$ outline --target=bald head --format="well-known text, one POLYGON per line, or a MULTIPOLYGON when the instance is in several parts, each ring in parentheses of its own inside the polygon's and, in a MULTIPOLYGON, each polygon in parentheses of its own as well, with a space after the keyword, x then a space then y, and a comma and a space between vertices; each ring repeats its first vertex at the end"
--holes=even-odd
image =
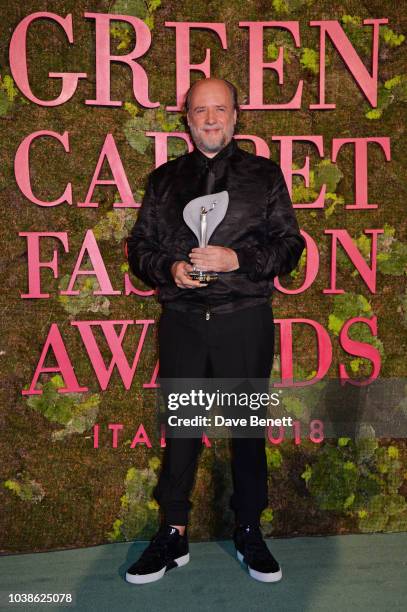
POLYGON ((195 81, 190 87, 186 94, 184 104, 185 111, 188 113, 191 105, 191 99, 193 91, 203 86, 204 87, 211 86, 211 84, 220 84, 226 87, 230 94, 233 107, 237 112, 239 110, 238 95, 236 87, 232 83, 225 79, 210 77, 211 78, 206 78, 195 81))

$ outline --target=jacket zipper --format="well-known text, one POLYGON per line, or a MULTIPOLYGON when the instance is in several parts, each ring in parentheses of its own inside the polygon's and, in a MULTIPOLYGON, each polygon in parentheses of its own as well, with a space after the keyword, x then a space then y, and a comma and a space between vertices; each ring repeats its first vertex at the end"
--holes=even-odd
POLYGON ((211 317, 211 313, 210 308, 211 306, 210 301, 208 297, 205 297, 205 320, 208 321, 209 321, 211 317))

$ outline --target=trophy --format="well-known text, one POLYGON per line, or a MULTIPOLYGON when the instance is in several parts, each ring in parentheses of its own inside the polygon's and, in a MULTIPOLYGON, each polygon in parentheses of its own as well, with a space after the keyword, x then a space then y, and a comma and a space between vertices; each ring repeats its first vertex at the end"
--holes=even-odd
MULTIPOLYGON (((185 206, 183 213, 184 220, 187 225, 193 232, 198 239, 199 247, 203 248, 207 246, 210 238, 215 230, 224 218, 228 207, 229 197, 227 190, 226 191, 210 194, 199 197, 192 200, 185 206)), ((203 284, 216 280, 219 273, 211 271, 201 271, 194 265, 193 270, 188 274, 192 279, 198 281, 203 284)))

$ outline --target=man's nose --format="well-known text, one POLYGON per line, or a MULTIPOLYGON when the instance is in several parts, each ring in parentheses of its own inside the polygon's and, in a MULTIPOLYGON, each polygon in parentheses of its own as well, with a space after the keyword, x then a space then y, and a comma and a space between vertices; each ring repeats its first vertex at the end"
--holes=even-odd
POLYGON ((215 111, 213 110, 215 109, 207 109, 207 114, 206 119, 207 123, 211 124, 216 123, 217 120, 215 111))

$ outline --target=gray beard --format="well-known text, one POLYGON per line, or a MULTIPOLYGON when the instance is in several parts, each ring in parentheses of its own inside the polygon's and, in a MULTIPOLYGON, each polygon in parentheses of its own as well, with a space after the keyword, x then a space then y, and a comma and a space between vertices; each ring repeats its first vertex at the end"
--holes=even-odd
POLYGON ((217 145, 208 146, 201 141, 199 144, 201 149, 209 153, 219 152, 224 147, 226 139, 224 137, 221 142, 217 145))
POLYGON ((217 144, 209 145, 204 142, 199 136, 197 132, 196 132, 194 128, 190 128, 191 133, 194 143, 201 151, 209 153, 216 153, 223 149, 225 145, 226 141, 226 135, 223 135, 221 142, 217 144))

